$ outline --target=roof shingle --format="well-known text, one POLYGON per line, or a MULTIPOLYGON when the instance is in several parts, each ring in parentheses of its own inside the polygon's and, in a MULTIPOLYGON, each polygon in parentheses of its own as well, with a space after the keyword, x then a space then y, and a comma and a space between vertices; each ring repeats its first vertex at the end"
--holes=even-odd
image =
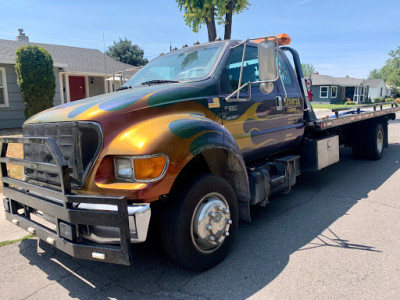
POLYGON ((358 86, 365 80, 363 79, 352 78, 342 77, 336 77, 325 75, 313 74, 312 77, 312 84, 315 85, 327 85, 348 86, 358 86))
POLYGON ((106 55, 97 49, 91 49, 67 46, 26 42, 0 39, 0 61, 11 61, 15 62, 15 53, 18 48, 27 44, 36 45, 45 48, 50 54, 55 63, 62 63, 64 71, 75 73, 102 74, 111 75, 117 72, 123 71, 134 66, 116 61, 106 55))

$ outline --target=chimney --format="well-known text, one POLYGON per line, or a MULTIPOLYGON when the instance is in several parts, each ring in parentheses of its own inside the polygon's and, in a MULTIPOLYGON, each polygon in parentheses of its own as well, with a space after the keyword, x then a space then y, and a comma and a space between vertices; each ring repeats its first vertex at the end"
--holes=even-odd
POLYGON ((18 41, 30 42, 29 41, 28 35, 27 37, 23 31, 25 31, 21 28, 18 29, 19 33, 19 34, 16 38, 17 42, 18 41))

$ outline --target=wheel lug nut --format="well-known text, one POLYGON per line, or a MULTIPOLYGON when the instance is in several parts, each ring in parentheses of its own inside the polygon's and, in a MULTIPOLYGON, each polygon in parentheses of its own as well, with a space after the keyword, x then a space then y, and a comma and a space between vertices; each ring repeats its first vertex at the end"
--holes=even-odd
POLYGON ((207 230, 211 230, 212 229, 212 225, 208 224, 207 223, 206 228, 207 230))
POLYGON ((209 237, 208 235, 208 239, 211 241, 215 241, 215 237, 211 235, 209 237))
POLYGON ((230 224, 232 224, 232 220, 230 219, 228 219, 227 223, 230 224))
POLYGON ((229 214, 230 212, 231 211, 227 208, 226 208, 222 211, 226 214, 229 214))
POLYGON ((217 241, 218 243, 222 243, 223 241, 222 237, 221 239, 220 237, 217 241))
POLYGON ((229 236, 229 232, 227 230, 224 234, 226 237, 229 236))
POLYGON ((217 209, 218 211, 222 211, 223 209, 223 207, 219 205, 218 204, 217 209))
POLYGON ((210 212, 209 215, 210 217, 214 218, 216 216, 216 212, 210 212))

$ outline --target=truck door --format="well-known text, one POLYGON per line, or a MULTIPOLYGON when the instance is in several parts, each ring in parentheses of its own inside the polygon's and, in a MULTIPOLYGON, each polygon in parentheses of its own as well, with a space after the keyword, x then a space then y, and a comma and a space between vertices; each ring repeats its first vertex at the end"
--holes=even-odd
POLYGON ((303 116, 304 98, 302 94, 297 80, 295 76, 294 70, 285 54, 280 51, 279 58, 279 66, 280 78, 278 83, 284 93, 283 104, 283 119, 284 123, 282 127, 282 134, 283 138, 282 147, 288 149, 297 146, 301 139, 304 131, 303 116))
MULTIPOLYGON (((235 96, 231 98, 229 102, 222 100, 221 105, 222 113, 221 113, 223 125, 228 129, 235 139, 246 160, 256 159, 279 151, 280 145, 283 139, 281 128, 285 123, 283 119, 283 100, 284 96, 282 88, 278 83, 274 83, 273 91, 267 94, 260 91, 260 84, 253 84, 251 87, 251 99, 247 101, 242 99, 249 97, 249 88, 243 89, 240 94, 241 101, 237 101, 235 96)), ((238 46, 232 50, 221 72, 220 78, 221 98, 223 99, 238 88, 238 84, 242 60, 243 46, 238 46)), ((259 81, 258 70, 258 48, 249 44, 247 44, 242 77, 242 83, 259 81)))

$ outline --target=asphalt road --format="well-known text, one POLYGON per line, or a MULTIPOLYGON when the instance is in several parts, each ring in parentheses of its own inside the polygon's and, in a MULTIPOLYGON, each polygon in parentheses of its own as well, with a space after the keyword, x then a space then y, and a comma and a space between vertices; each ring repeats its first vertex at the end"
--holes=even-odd
POLYGON ((0 248, 0 294, 2 299, 66 299, 70 298, 91 299, 274 299, 335 299, 339 298, 364 299, 399 299, 400 292, 400 120, 390 124, 390 148, 385 150, 384 157, 381 161, 354 160, 349 150, 341 149, 341 162, 318 173, 302 175, 291 194, 275 196, 268 208, 253 208, 252 213, 253 222, 249 224, 241 223, 237 243, 228 258, 218 266, 204 273, 196 273, 182 269, 166 258, 156 240, 134 246, 135 265, 128 267, 73 259, 43 242, 31 239, 0 248))

